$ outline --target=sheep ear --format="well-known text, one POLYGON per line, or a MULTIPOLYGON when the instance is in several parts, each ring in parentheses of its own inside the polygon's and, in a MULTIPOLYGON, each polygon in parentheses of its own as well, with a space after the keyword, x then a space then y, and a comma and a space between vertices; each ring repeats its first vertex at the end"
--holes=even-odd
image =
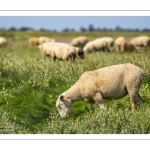
POLYGON ((62 94, 60 97, 60 100, 64 100, 64 96, 62 94))

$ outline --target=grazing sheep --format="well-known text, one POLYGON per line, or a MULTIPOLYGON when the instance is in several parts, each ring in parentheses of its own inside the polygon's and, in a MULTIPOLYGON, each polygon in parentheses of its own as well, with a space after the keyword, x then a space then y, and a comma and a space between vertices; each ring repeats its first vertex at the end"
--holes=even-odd
POLYGON ((96 49, 96 50, 100 51, 98 50, 102 50, 104 53, 105 50, 109 52, 110 52, 109 47, 110 49, 110 45, 113 43, 109 41, 111 40, 107 38, 109 37, 104 38, 106 37, 102 38, 98 38, 94 40, 94 44, 95 42, 94 46, 96 49))
POLYGON ((70 43, 72 45, 78 47, 83 47, 88 41, 87 37, 85 36, 80 36, 78 37, 77 37, 73 39, 72 40, 70 43))
POLYGON ((135 45, 130 42, 124 41, 123 40, 121 44, 120 42, 120 46, 119 49, 120 47, 119 52, 124 52, 124 51, 128 52, 132 52, 133 51, 138 50, 138 49, 135 45))
POLYGON ((106 41, 109 48, 113 46, 114 44, 114 39, 111 37, 100 37, 102 38, 97 38, 105 41, 106 41))
POLYGON ((7 41, 6 38, 2 37, 0 37, 0 46, 5 45, 6 45, 7 41))
POLYGON ((123 51, 124 51, 121 46, 121 45, 125 44, 126 41, 124 37, 121 36, 119 37, 115 40, 116 51, 120 52, 123 51))
POLYGON ((83 49, 84 53, 88 53, 98 51, 102 51, 100 50, 104 51, 107 50, 109 52, 110 51, 108 45, 106 41, 102 39, 95 39, 97 40, 90 41, 87 43, 86 44, 83 49))
POLYGON ((44 36, 40 36, 42 37, 39 37, 39 44, 42 44, 46 42, 55 42, 55 39, 52 39, 44 36))
POLYGON ((128 63, 125 64, 113 65, 96 70, 92 71, 88 71, 82 74, 78 81, 71 87, 66 91, 60 95, 56 102, 56 106, 59 112, 61 117, 65 117, 69 115, 71 106, 75 101, 82 100, 91 104, 91 109, 94 109, 94 105, 96 101, 101 109, 104 108, 104 99, 109 100, 116 100, 121 98, 127 95, 128 93, 133 110, 134 109, 135 109, 137 105, 143 102, 142 98, 140 97, 139 90, 141 85, 143 81, 144 75, 143 71, 138 67, 132 64, 128 63))
POLYGON ((130 52, 135 50, 139 50, 140 49, 136 47, 133 43, 126 41, 124 37, 119 37, 115 40, 116 50, 116 51, 121 52, 127 51, 130 52))
POLYGON ((128 51, 131 52, 137 50, 139 49, 135 46, 135 45, 130 42, 125 41, 127 42, 125 42, 125 47, 124 51, 128 51))
POLYGON ((74 47, 66 43, 54 42, 45 42, 47 43, 43 43, 43 44, 38 46, 42 56, 48 56, 52 57, 55 62, 56 60, 56 59, 60 60, 64 60, 73 59, 74 60, 76 56, 76 52, 74 47))
POLYGON ((32 45, 39 45, 39 37, 31 37, 29 40, 29 44, 32 45))
POLYGON ((86 44, 83 48, 83 52, 86 53, 96 52, 95 51, 95 50, 94 46, 93 41, 90 41, 87 43, 86 44))
POLYGON ((130 42, 135 45, 135 46, 139 48, 141 46, 150 47, 150 38, 147 36, 140 36, 136 37, 132 39, 131 40, 130 42))

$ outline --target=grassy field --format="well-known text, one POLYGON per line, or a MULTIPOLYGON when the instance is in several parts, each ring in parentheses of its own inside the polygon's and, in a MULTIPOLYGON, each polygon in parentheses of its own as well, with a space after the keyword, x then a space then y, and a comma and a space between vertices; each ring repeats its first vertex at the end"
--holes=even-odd
POLYGON ((42 58, 37 46, 32 46, 28 44, 28 37, 45 35, 55 39, 58 41, 70 42, 72 38, 81 35, 86 35, 91 40, 98 37, 109 36, 113 37, 114 39, 121 35, 129 40, 133 37, 140 35, 146 35, 150 36, 150 33, 130 32, 104 32, 74 33, 76 32, 68 33, 57 33, 35 32, 31 31, 25 32, 1 31, 0 36, 4 36, 8 39, 8 43, 6 46, 0 47, 0 115, 1 119, 0 124, 0 133, 7 134, 149 134, 150 132, 150 49, 142 48, 142 52, 122 53, 118 53, 115 51, 115 47, 111 48, 111 52, 99 52, 86 55, 84 60, 78 59, 74 61, 57 61, 55 64, 50 58, 42 58), (97 104, 94 112, 91 111, 89 104, 82 101, 78 101, 72 105, 71 113, 70 117, 65 118, 61 118, 55 106, 55 103, 59 95, 66 90, 78 80, 82 73, 89 70, 93 70, 107 66, 122 63, 132 63, 140 67, 145 73, 144 81, 139 92, 145 101, 134 113, 131 109, 131 105, 128 96, 116 101, 109 101, 105 100, 106 111, 100 110, 97 104))

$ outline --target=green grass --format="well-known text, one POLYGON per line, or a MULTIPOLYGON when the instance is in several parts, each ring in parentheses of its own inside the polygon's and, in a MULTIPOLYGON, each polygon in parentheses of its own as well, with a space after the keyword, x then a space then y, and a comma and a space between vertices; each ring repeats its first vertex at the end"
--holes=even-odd
MULTIPOLYGON (((35 33, 13 32, 6 32, 1 35, 5 35, 8 39, 8 43, 5 47, 0 47, 0 114, 1 118, 0 125, 0 133, 9 134, 88 134, 150 134, 150 58, 150 49, 143 49, 141 53, 117 53, 114 46, 111 53, 104 52, 106 53, 99 52, 87 55, 86 55, 84 60, 78 59, 74 61, 57 61, 55 64, 51 59, 42 58, 40 54, 37 46, 29 46, 27 39, 32 36, 49 35, 48 33, 41 33, 39 32, 35 33), (94 112, 91 111, 89 104, 82 101, 78 101, 72 105, 70 117, 65 118, 61 118, 55 106, 55 102, 60 94, 72 86, 76 82, 83 72, 100 68, 111 65, 125 63, 129 63, 129 62, 139 66, 145 73, 144 81, 139 92, 145 101, 145 103, 140 106, 137 111, 132 112, 130 102, 128 96, 116 101, 105 101, 106 110, 100 110, 97 104, 94 112)), ((83 33, 91 38, 92 39, 103 36, 102 35, 115 37, 122 35, 129 39, 142 33, 119 33, 109 32, 111 33, 83 33)), ((70 41, 73 36, 84 35, 81 33, 52 33, 51 36, 60 41, 70 41)), ((145 35, 150 35, 150 33, 145 33, 145 35)))

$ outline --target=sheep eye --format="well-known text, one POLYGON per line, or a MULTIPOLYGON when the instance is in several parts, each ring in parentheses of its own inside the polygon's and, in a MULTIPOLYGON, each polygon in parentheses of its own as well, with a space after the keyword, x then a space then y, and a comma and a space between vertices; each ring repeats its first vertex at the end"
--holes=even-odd
POLYGON ((61 106, 58 107, 61 111, 62 107, 61 106))

